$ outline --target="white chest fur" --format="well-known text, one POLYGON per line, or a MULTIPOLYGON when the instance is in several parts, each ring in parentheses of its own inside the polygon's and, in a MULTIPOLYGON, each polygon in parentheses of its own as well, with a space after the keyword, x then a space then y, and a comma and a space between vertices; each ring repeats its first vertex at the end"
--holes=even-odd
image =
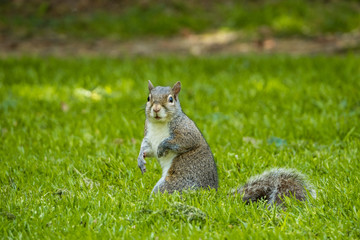
POLYGON ((149 141, 151 145, 152 150, 154 154, 157 158, 162 168, 162 178, 165 178, 168 171, 171 166, 173 160, 176 155, 175 153, 170 151, 166 156, 159 158, 157 154, 158 147, 162 141, 169 137, 170 135, 169 127, 167 123, 149 123, 148 126, 147 132, 147 136, 146 136, 149 141))

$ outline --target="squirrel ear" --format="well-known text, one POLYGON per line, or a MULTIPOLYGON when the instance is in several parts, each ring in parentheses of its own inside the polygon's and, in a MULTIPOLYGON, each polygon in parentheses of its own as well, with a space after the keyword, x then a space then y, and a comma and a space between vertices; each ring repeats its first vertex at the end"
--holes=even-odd
POLYGON ((179 81, 173 86, 172 90, 175 96, 175 98, 176 98, 181 89, 181 82, 179 81))
POLYGON ((148 85, 149 93, 154 87, 150 80, 148 80, 148 85))

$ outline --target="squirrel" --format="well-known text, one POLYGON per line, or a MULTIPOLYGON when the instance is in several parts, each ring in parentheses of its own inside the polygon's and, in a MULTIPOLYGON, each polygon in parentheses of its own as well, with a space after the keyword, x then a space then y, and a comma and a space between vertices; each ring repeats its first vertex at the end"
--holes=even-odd
MULTIPOLYGON (((217 168, 210 148, 200 131, 195 124, 181 109, 179 98, 179 93, 181 89, 181 83, 177 82, 172 88, 157 86, 155 88, 149 79, 148 85, 149 93, 145 110, 146 117, 144 135, 138 157, 138 165, 143 175, 146 170, 145 164, 146 164, 145 158, 150 157, 156 157, 162 168, 162 176, 153 189, 151 193, 162 192, 172 193, 175 191, 181 191, 186 189, 209 188, 218 189, 218 179, 217 168)), ((307 191, 315 198, 315 192, 310 184, 305 180, 305 176, 293 169, 275 168, 257 176, 250 178, 246 184, 236 190, 237 193, 242 195, 242 200, 247 203, 263 199, 265 199, 269 205, 277 204, 281 204, 283 196, 293 196, 299 200, 305 200, 307 196, 307 191)))
POLYGON ((154 87, 149 79, 148 85, 149 93, 145 110, 146 117, 144 134, 138 158, 138 166, 143 174, 146 170, 145 163, 145 158, 150 157, 156 157, 162 168, 162 176, 153 189, 151 193, 164 192, 171 193, 188 189, 207 188, 218 189, 218 177, 216 164, 213 155, 209 146, 202 134, 193 121, 182 111, 179 99, 179 93, 181 89, 181 83, 177 82, 173 87, 154 87))

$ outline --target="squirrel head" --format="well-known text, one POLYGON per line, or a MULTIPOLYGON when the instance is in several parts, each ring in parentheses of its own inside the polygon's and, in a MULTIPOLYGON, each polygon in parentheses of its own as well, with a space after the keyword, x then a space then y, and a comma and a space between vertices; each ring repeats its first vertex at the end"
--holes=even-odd
POLYGON ((146 109, 146 115, 147 119, 153 122, 169 122, 177 113, 181 112, 181 108, 179 100, 178 95, 181 89, 181 84, 179 81, 172 87, 162 87, 160 86, 154 87, 150 80, 148 81, 149 95, 147 100, 146 109))

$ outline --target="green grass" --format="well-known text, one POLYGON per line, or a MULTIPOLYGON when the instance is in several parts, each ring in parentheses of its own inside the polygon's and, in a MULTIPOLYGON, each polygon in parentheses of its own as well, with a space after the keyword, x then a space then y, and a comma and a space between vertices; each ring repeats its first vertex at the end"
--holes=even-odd
POLYGON ((360 238, 360 165, 359 161, 360 135, 360 59, 357 55, 343 56, 287 57, 282 56, 194 58, 153 58, 101 59, 9 58, 0 60, 0 236, 5 239, 14 238, 54 239, 59 238, 160 238, 226 239, 241 238, 354 238, 360 238), (150 192, 162 173, 156 159, 148 160, 146 175, 141 175, 136 160, 142 137, 145 117, 142 108, 146 101, 148 78, 156 85, 171 85, 178 80, 182 81, 183 88, 180 94, 183 109, 198 125, 211 147, 217 162, 220 186, 218 192, 210 191, 188 192, 181 195, 160 195, 150 198, 150 192), (229 197, 229 193, 249 177, 272 167, 287 167, 296 168, 307 175, 316 188, 318 197, 307 203, 299 203, 291 199, 287 199, 287 209, 266 209, 264 203, 244 205, 239 198, 229 197))
POLYGON ((204 1, 184 1, 176 0, 168 1, 158 0, 156 1, 134 1, 130 3, 112 3, 108 1, 97 1, 94 5, 86 4, 84 9, 74 3, 45 2, 40 4, 36 1, 19 2, 7 1, 0 3, 0 33, 21 38, 34 37, 41 38, 42 36, 53 37, 58 35, 78 39, 106 38, 125 39, 143 37, 164 37, 176 35, 182 32, 192 32, 199 33, 217 30, 229 30, 242 31, 247 38, 258 37, 265 28, 274 35, 280 37, 297 36, 308 37, 326 34, 343 33, 360 30, 360 1, 318 1, 302 0, 240 1, 230 0, 218 2, 204 1))

